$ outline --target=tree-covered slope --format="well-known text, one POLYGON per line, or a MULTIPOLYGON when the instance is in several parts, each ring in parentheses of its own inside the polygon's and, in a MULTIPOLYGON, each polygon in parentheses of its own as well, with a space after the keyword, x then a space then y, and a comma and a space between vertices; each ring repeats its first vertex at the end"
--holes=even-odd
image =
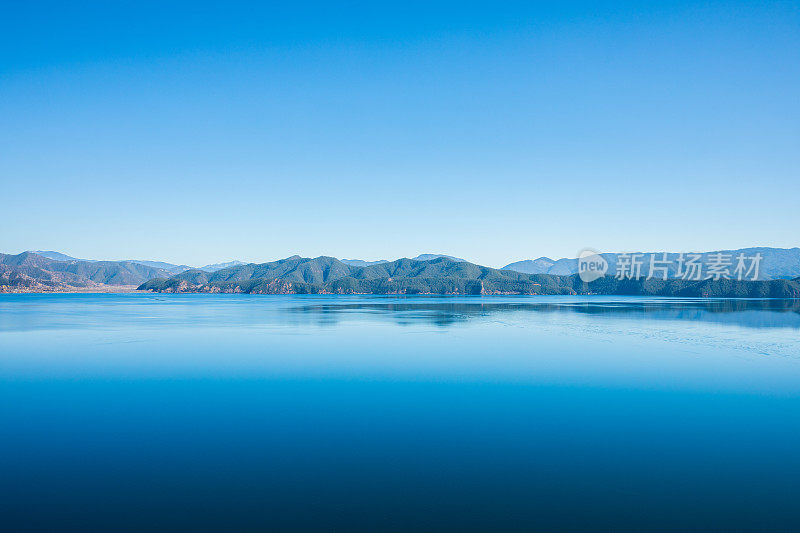
POLYGON ((715 280, 690 281, 677 279, 665 280, 619 280, 614 277, 605 277, 588 284, 580 280, 578 276, 562 276, 543 274, 528 274, 507 270, 502 270, 441 258, 424 261, 405 259, 362 267, 348 265, 332 257, 303 258, 295 256, 276 262, 235 266, 211 274, 197 270, 189 271, 173 277, 148 281, 140 286, 141 290, 173 292, 217 292, 278 294, 287 293, 384 294, 598 294, 723 297, 800 297, 800 282, 787 280, 755 281, 715 280))

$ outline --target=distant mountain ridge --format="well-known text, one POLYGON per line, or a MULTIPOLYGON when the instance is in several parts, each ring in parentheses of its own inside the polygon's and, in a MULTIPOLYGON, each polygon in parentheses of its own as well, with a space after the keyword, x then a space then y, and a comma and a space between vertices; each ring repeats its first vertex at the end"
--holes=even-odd
POLYGON ((368 261, 356 259, 341 259, 340 261, 346 264, 351 266, 364 267, 389 262, 388 260, 384 260, 368 261))
MULTIPOLYGON (((122 262, 134 263, 165 270, 173 274, 175 274, 196 268, 188 265, 178 265, 162 261, 140 260, 123 260, 122 262)), ((98 262, 98 260, 88 259, 79 259, 57 251, 28 251, 32 253, 54 260, 61 261, 73 261, 98 262)), ((245 264, 240 261, 235 260, 227 262, 207 265, 198 268, 207 271, 212 272, 220 269, 245 264)), ((109 261, 112 262, 119 262, 121 261, 109 261)))
POLYGON ((151 267, 165 270, 171 273, 176 274, 193 268, 187 265, 177 265, 165 262, 159 261, 137 260, 126 260, 129 262, 151 267))
MULTIPOLYGON (((206 265, 201 267, 193 267, 186 265, 177 265, 161 261, 141 260, 126 260, 126 261, 156 268, 164 269, 171 273, 176 274, 189 270, 196 269, 211 272, 233 266, 239 266, 247 263, 236 260, 206 265)), ((57 251, 29 251, 50 259, 61 261, 83 261, 94 262, 97 260, 85 259, 79 259, 57 251)), ((340 259, 341 262, 349 265, 362 267, 390 262, 387 260, 381 260, 369 261, 357 259, 340 259)), ((443 254, 421 254, 414 258, 414 260, 427 261, 442 257, 457 261, 464 262, 466 260, 443 254)))
POLYGON ((85 261, 72 259, 68 261, 55 260, 32 252, 24 252, 16 255, 0 254, 0 290, 65 290, 71 288, 95 288, 103 286, 136 286, 148 280, 173 275, 170 271, 129 261, 85 261))
MULTIPOLYGON (((734 262, 736 257, 740 254, 750 257, 761 254, 762 259, 760 264, 758 280, 787 279, 792 279, 800 275, 800 248, 793 248, 787 249, 763 247, 752 247, 733 250, 726 250, 706 252, 697 252, 703 255, 700 261, 706 271, 713 255, 719 253, 731 256, 734 262)), ((565 258, 554 260, 544 257, 533 260, 518 261, 507 265, 501 269, 531 274, 572 275, 578 273, 578 260, 565 258)), ((602 253, 601 256, 608 262, 609 274, 614 275, 617 267, 618 258, 622 253, 602 253)), ((673 278, 677 277, 678 253, 670 252, 667 256, 667 260, 670 264, 668 268, 668 277, 673 278)), ((645 263, 642 271, 646 271, 651 254, 655 256, 657 261, 662 259, 663 252, 648 252, 643 254, 645 263)))
POLYGON ((455 257, 447 255, 441 254, 421 254, 411 259, 418 261, 431 261, 436 259, 443 258, 456 262, 468 262, 464 259, 455 257))
POLYGON ((49 259, 60 261, 75 261, 80 259, 55 251, 29 251, 29 252, 45 257, 49 259))
MULTIPOLYGON (((793 279, 800 276, 800 248, 749 247, 740 249, 705 252, 697 252, 703 255, 701 262, 705 269, 709 263, 711 254, 722 253, 735 257, 742 252, 749 257, 759 252, 762 257, 759 272, 759 280, 781 279, 793 279)), ((524 260, 511 263, 500 269, 529 274, 574 275, 578 270, 578 260, 573 258, 552 259, 548 257, 540 257, 532 260, 524 260)), ((246 264, 239 260, 206 265, 198 268, 185 265, 178 265, 161 261, 139 260, 126 260, 121 262, 134 263, 165 270, 171 274, 178 274, 185 271, 196 269, 208 272, 246 264)), ((54 260, 66 261, 98 262, 90 259, 79 259, 57 251, 33 251, 29 252, 54 260)), ((372 261, 357 259, 339 259, 343 264, 359 267, 366 267, 391 262, 384 259, 372 261)), ((420 254, 410 260, 427 261, 443 258, 458 262, 469 262, 465 259, 443 254, 420 254)), ((668 269, 668 277, 677 277, 677 260, 679 253, 669 251, 667 258, 671 265, 668 269)), ((609 274, 613 275, 616 270, 618 258, 621 253, 601 253, 609 265, 609 274)), ((645 252, 643 258, 646 263, 652 253, 660 260, 662 252, 645 252)))
MULTIPOLYGON (((391 262, 387 260, 368 261, 356 259, 340 259, 340 261, 348 265, 360 267, 364 267, 376 265, 391 262)), ((466 262, 466 260, 443 254, 421 254, 411 259, 418 261, 429 261, 440 258, 444 258, 459 262, 466 262)))
MULTIPOLYGON (((244 265, 246 263, 236 260, 226 262, 206 265, 200 268, 200 270, 211 272, 234 266, 244 265)), ((187 267, 186 270, 192 269, 191 267, 187 267)))

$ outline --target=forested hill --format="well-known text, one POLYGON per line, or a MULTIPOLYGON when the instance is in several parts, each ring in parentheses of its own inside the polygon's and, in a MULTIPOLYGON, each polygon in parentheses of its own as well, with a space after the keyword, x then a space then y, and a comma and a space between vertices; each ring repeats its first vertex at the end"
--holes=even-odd
POLYGON ((442 257, 428 261, 404 259, 366 266, 355 266, 331 257, 303 258, 295 256, 271 263, 238 265, 211 273, 195 269, 167 278, 153 279, 142 284, 138 289, 160 292, 204 292, 276 294, 502 294, 596 294, 725 297, 763 297, 800 298, 800 282, 793 280, 753 281, 715 280, 692 281, 675 279, 667 280, 620 280, 608 276, 587 284, 574 275, 527 274, 508 270, 500 270, 442 257))

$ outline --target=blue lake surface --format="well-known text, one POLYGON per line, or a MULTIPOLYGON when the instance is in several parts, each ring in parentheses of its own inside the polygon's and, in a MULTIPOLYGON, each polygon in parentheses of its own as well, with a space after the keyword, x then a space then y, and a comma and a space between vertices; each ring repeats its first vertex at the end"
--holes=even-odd
POLYGON ((61 531, 178 530, 201 531, 417 531, 644 530, 799 531, 800 519, 800 302, 788 300, 711 300, 599 297, 442 297, 56 294, 52 295, 0 295, 0 529, 61 531))

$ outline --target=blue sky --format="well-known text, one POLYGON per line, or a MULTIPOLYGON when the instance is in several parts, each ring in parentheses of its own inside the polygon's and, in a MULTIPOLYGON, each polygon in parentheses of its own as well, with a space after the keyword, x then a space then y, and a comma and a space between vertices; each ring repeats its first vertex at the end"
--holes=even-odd
POLYGON ((142 2, 121 6, 3 2, 0 20, 0 186, 3 192, 0 252, 14 253, 28 249, 54 249, 81 257, 158 259, 195 265, 231 259, 267 261, 295 254, 377 259, 440 251, 497 267, 525 258, 573 256, 587 245, 605 251, 662 250, 687 251, 754 246, 797 246, 800 223, 800 8, 796 2, 512 3, 501 4, 443 3, 265 5, 142 2))

